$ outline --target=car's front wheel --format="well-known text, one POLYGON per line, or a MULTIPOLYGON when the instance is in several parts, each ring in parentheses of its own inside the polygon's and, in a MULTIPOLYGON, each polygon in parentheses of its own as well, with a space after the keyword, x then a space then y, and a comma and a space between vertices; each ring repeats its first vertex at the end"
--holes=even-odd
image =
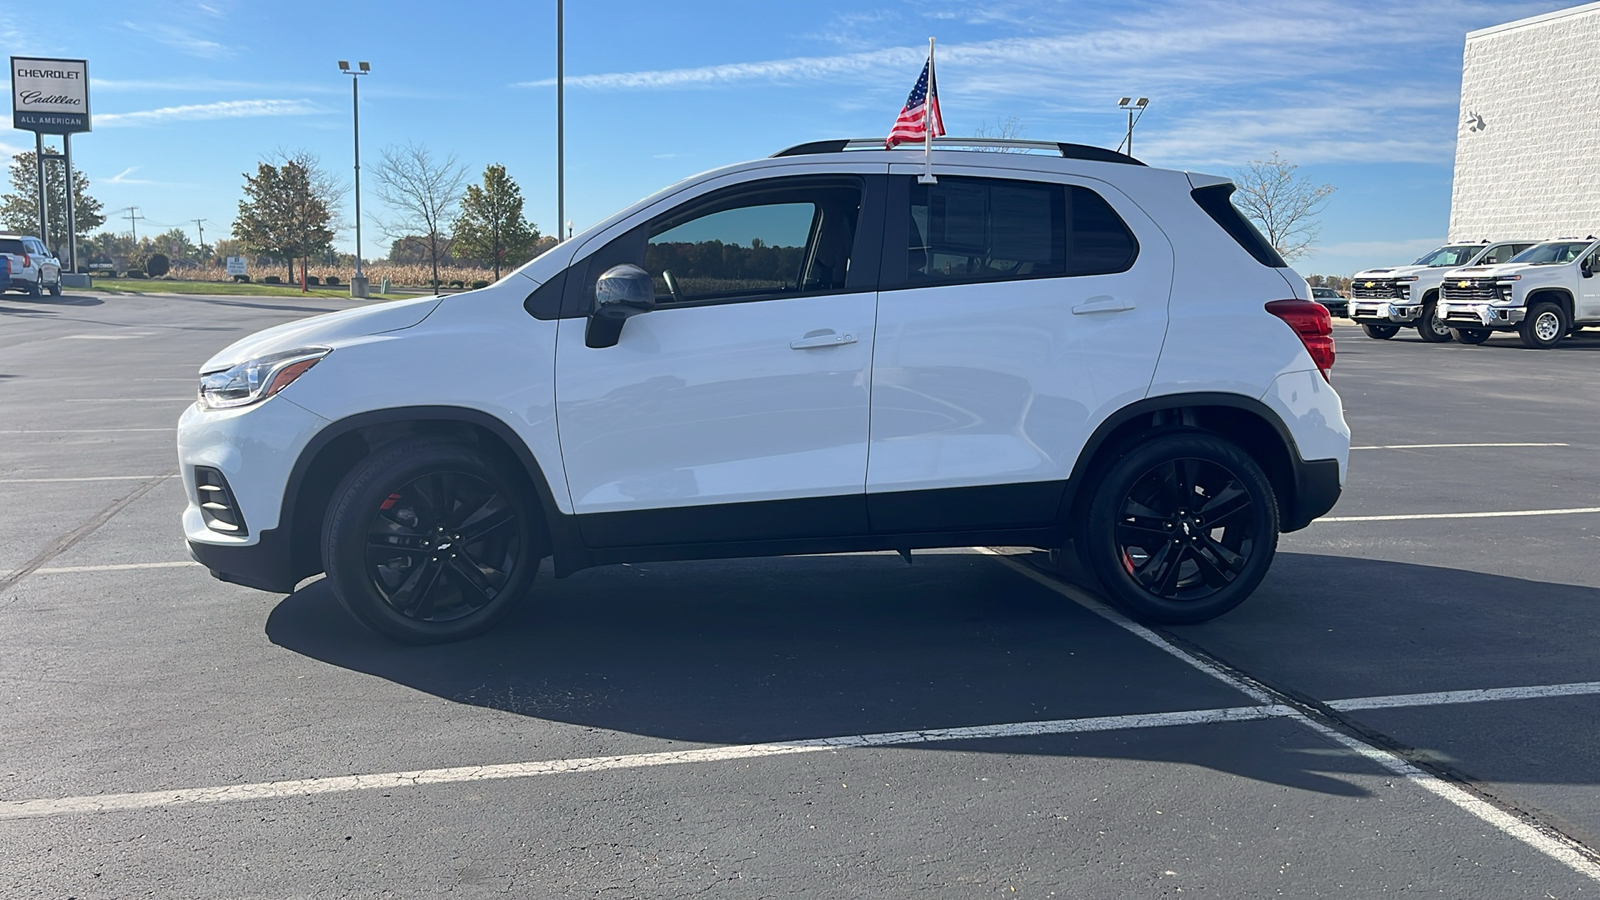
POLYGON ((1208 620, 1235 607, 1254 591, 1271 565, 1279 533, 1278 509, 1272 487, 1259 465, 1237 446, 1213 434, 1194 432, 1161 436, 1123 456, 1108 468, 1094 489, 1079 545, 1083 561, 1115 601, 1139 619, 1180 625, 1208 620))
POLYGON ((1477 345, 1485 343, 1492 335, 1491 329, 1457 328, 1453 330, 1455 339, 1460 343, 1467 345, 1477 345))
POLYGON ((420 439, 395 445, 366 459, 338 486, 323 528, 323 558, 327 575, 341 603, 361 622, 396 641, 418 644, 454 641, 481 633, 510 611, 531 585, 543 554, 534 504, 518 483, 485 454, 461 445, 420 439))
POLYGON ((1387 340, 1398 334, 1401 326, 1389 324, 1383 324, 1363 323, 1361 327, 1366 335, 1370 338, 1380 340, 1387 340))
POLYGON ((51 285, 48 289, 50 296, 55 297, 60 297, 62 290, 60 283, 58 283, 51 285))
POLYGON ((1525 346, 1532 349, 1550 349, 1566 336, 1571 326, 1562 307, 1555 302, 1543 301, 1529 309, 1524 320, 1519 327, 1519 334, 1525 346))
POLYGON ((1428 301, 1422 308, 1416 327, 1417 332, 1423 341, 1433 343, 1452 341, 1452 330, 1443 320, 1438 317, 1436 304, 1428 301))

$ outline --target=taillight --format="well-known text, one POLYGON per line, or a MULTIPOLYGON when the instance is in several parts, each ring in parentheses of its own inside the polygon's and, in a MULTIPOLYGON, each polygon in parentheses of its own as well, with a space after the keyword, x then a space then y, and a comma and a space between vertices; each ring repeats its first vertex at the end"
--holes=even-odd
POLYGON ((1288 324, 1300 339, 1321 373, 1327 379, 1335 360, 1335 349, 1329 312, 1325 307, 1312 301, 1296 299, 1270 301, 1265 306, 1266 310, 1288 324))
POLYGON ((23 268, 31 267, 31 256, 25 253, 23 256, 23 268))

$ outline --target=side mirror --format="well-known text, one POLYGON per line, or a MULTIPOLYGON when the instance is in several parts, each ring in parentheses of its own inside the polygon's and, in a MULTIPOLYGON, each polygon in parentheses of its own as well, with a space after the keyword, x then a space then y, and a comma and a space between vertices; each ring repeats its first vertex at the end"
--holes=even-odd
POLYGON ((1580 264, 1580 270, 1582 277, 1587 278, 1594 276, 1591 260, 1585 259, 1580 264))
POLYGON ((655 296, 653 280, 647 271, 636 265, 624 264, 610 268, 600 276, 596 283, 594 308, 590 314, 585 337, 586 347, 601 348, 617 345, 625 319, 655 309, 655 296))

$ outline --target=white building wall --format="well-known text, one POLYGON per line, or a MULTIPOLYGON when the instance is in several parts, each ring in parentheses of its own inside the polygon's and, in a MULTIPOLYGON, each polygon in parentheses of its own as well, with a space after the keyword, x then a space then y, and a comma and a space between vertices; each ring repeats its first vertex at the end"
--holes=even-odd
POLYGON ((1600 1, 1469 33, 1465 43, 1461 105, 1449 232, 1450 240, 1576 237, 1600 234, 1600 1))

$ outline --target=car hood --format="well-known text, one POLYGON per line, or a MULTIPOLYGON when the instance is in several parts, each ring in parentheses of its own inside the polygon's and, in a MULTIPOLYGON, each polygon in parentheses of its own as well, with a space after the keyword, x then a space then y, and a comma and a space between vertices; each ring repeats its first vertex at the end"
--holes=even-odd
POLYGON ((1451 270, 1445 275, 1446 280, 1454 278, 1471 278, 1500 277, 1535 269, 1550 267, 1534 266, 1527 264, 1500 264, 1484 266, 1469 266, 1451 270))
POLYGON ((1431 267, 1419 265, 1407 265, 1403 266, 1388 267, 1365 270, 1352 277, 1352 281, 1357 281, 1365 279, 1389 279, 1406 276, 1428 271, 1431 267))
POLYGON ((294 321, 258 332, 236 342, 214 355, 201 366, 200 373, 220 371, 261 355, 307 347, 335 347, 343 340, 409 328, 423 321, 440 303, 443 298, 429 296, 411 300, 384 302, 294 321))

